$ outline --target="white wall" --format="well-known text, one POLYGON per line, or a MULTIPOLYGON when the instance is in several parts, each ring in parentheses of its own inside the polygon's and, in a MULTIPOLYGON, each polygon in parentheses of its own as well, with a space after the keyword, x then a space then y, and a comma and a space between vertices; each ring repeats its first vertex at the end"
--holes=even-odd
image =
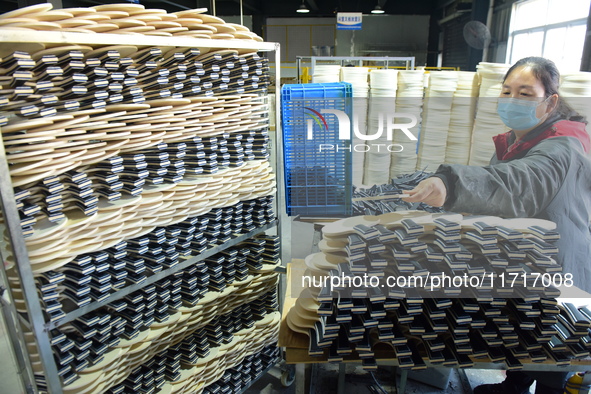
POLYGON ((278 42, 281 44, 282 56, 282 62, 295 62, 295 56, 312 56, 312 46, 335 46, 335 24, 336 18, 267 18, 266 24, 264 30, 264 35, 265 41, 278 42))

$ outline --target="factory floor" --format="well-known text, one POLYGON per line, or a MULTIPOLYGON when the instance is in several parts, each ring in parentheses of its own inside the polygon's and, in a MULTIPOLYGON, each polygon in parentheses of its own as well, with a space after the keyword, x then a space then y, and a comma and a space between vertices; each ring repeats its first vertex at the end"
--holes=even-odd
MULTIPOLYGON (((312 385, 309 378, 305 381, 297 379, 290 387, 284 387, 281 383, 281 367, 274 367, 266 375, 262 377, 245 392, 249 394, 338 394, 338 380, 339 366, 332 364, 316 364, 312 373, 314 380, 312 385)), ((472 389, 480 384, 497 383, 504 379, 503 372, 496 370, 490 370, 468 369, 464 370, 466 376, 464 380, 460 371, 452 369, 447 383, 444 388, 434 387, 409 378, 407 382, 405 394, 472 394, 472 389)), ((347 364, 344 394, 372 394, 380 391, 373 391, 377 386, 376 381, 387 394, 397 393, 394 381, 394 371, 392 367, 380 366, 374 374, 376 380, 375 382, 370 373, 362 370, 361 365, 347 364)), ((535 382, 530 389, 530 394, 535 392, 535 382)), ((432 371, 425 371, 429 375, 432 371)), ((398 384, 401 379, 398 375, 398 384)))
POLYGON ((18 369, 15 357, 10 344, 9 339, 4 321, 3 315, 0 313, 0 353, 2 360, 0 363, 0 394, 16 394, 25 393, 22 382, 18 373, 18 369))

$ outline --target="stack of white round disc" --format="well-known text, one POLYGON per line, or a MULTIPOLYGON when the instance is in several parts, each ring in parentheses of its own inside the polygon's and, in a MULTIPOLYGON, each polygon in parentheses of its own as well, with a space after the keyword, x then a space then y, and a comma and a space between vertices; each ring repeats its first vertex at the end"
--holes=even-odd
POLYGON ((431 72, 424 104, 422 124, 417 165, 417 169, 426 169, 428 171, 435 171, 440 164, 444 163, 446 150, 448 130, 450 122, 453 95, 456 89, 458 76, 455 71, 431 72))
POLYGON ((364 143, 369 149, 365 155, 364 176, 363 180, 365 185, 371 186, 371 185, 388 183, 390 179, 389 171, 391 159, 391 153, 386 147, 392 144, 387 137, 386 126, 387 116, 395 113, 395 105, 397 85, 397 70, 375 70, 370 73, 370 94, 368 122, 367 132, 368 138, 381 132, 380 138, 364 141, 364 143))
MULTIPOLYGON (((99 33, 159 36, 186 36, 205 39, 233 39, 263 41, 263 39, 245 27, 237 24, 227 23, 222 19, 214 16, 205 14, 207 8, 191 9, 170 13, 162 9, 149 9, 140 4, 133 4, 121 2, 121 4, 104 4, 86 8, 79 7, 52 10, 52 5, 48 3, 33 5, 0 15, 2 29, 31 30, 47 31, 47 30, 94 34, 99 33)), ((31 49, 31 44, 19 45, 19 50, 23 51, 31 49)), ((202 53, 206 52, 202 47, 202 53)))
POLYGON ((363 67, 342 67, 340 71, 341 73, 341 81, 351 83, 353 90, 353 97, 368 97, 369 87, 368 82, 368 78, 369 68, 363 67))
POLYGON ((447 140, 445 163, 454 164, 462 164, 467 165, 469 161, 471 138, 479 90, 478 80, 476 72, 464 71, 457 72, 458 78, 458 82, 456 90, 453 97, 450 121, 447 140))
MULTIPOLYGON (((431 73, 424 73, 423 75, 423 84, 424 92, 426 92, 429 87, 430 81, 430 79, 431 73)), ((424 72, 424 68, 423 71, 424 72)))
POLYGON ((480 81, 479 100, 472 135, 469 165, 487 165, 495 151, 494 144, 492 138, 496 135, 503 133, 509 130, 503 123, 497 113, 497 104, 502 88, 502 80, 510 65, 505 64, 480 62, 477 67, 477 71, 480 81))
POLYGON ((315 65, 314 72, 312 78, 312 83, 325 83, 340 82, 340 73, 341 65, 315 65))
MULTIPOLYGON (((343 67, 341 70, 341 81, 351 83, 353 92, 353 125, 360 134, 366 134, 367 124, 368 95, 369 91, 368 78, 369 68, 363 67, 343 67)), ((354 131, 352 141, 352 174, 353 184, 360 187, 364 186, 363 181, 363 171, 365 160, 365 153, 363 147, 365 142, 356 135, 358 134, 354 131)))
POLYGON ((566 97, 591 97, 591 72, 575 72, 573 73, 567 73, 562 75, 562 80, 560 86, 560 94, 566 97))
MULTIPOLYGON (((395 124, 409 124, 412 120, 405 115, 411 115, 416 118, 417 123, 414 127, 407 129, 418 139, 421 122, 421 112, 423 103, 424 81, 424 70, 402 70, 398 72, 398 88, 396 102, 396 114, 406 114, 403 116, 397 116, 395 120, 395 124)), ((414 173, 417 161, 417 141, 409 139, 409 137, 400 130, 394 130, 392 144, 399 144, 404 149, 400 152, 392 154, 393 159, 390 168, 390 178, 394 178, 404 174, 414 173)))
POLYGON ((366 186, 363 180, 364 174, 364 168, 366 157, 365 148, 366 141, 358 137, 358 135, 367 135, 368 104, 368 97, 355 97, 353 100, 353 123, 354 131, 352 137, 352 177, 353 185, 360 187, 366 186))
MULTIPOLYGON (((586 116, 587 121, 591 121, 591 106, 588 104, 591 96, 591 73, 587 72, 575 72, 563 74, 559 92, 561 97, 575 110, 581 115, 586 116)), ((587 124, 587 131, 591 131, 591 126, 587 124)))
POLYGON ((396 97, 397 93, 398 83, 398 71, 396 70, 382 69, 384 70, 372 70, 369 75, 370 79, 371 91, 371 97, 396 97))
POLYGON ((395 97, 371 97, 369 104, 367 134, 368 139, 364 142, 367 146, 367 151, 365 157, 364 184, 369 185, 389 183, 390 179, 389 168, 390 168, 391 154, 387 147, 392 143, 387 137, 386 126, 387 116, 392 115, 395 111, 395 97))
POLYGON ((398 72, 398 87, 397 96, 398 98, 409 97, 415 98, 419 97, 422 99, 423 95, 424 81, 424 71, 420 70, 402 70, 398 72))

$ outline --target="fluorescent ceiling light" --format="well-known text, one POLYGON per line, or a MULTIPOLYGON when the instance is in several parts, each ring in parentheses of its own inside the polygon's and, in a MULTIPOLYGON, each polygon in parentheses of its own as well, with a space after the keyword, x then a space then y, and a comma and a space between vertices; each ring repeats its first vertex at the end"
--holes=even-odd
POLYGON ((298 9, 297 10, 298 13, 309 13, 309 10, 303 2, 302 3, 298 9))
POLYGON ((375 5, 377 6, 370 12, 373 14, 383 14, 385 12, 379 5, 375 5))

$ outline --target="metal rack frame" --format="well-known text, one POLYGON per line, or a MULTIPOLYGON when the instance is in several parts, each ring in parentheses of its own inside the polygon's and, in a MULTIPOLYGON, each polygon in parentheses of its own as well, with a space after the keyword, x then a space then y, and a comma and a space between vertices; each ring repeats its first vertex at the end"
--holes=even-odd
POLYGON ((407 57, 354 57, 344 57, 322 56, 296 56, 296 64, 298 83, 302 83, 300 79, 302 66, 302 61, 309 61, 311 64, 311 74, 313 76, 317 61, 323 61, 340 62, 341 67, 346 62, 358 62, 358 66, 362 66, 364 61, 385 62, 384 66, 388 68, 390 62, 406 62, 406 69, 411 70, 415 69, 415 56, 407 57))
MULTIPOLYGON (((50 330, 123 297, 204 258, 275 226, 280 237, 285 226, 281 220, 237 237, 225 244, 208 250, 158 274, 148 277, 146 281, 126 287, 112 294, 103 302, 94 302, 78 310, 68 313, 65 318, 57 322, 45 322, 24 238, 22 232, 7 160, 3 142, 0 137, 0 173, 4 175, 0 179, 0 204, 9 241, 8 251, 13 255, 27 310, 26 317, 17 312, 3 263, 0 276, 7 288, 8 302, 1 297, 3 301, 2 311, 8 326, 11 342, 27 392, 34 393, 36 389, 32 365, 27 353, 23 348, 26 343, 21 332, 18 328, 16 319, 30 328, 34 335, 46 380, 48 391, 53 394, 63 394, 62 386, 50 342, 50 330)), ((91 34, 55 31, 32 31, 0 30, 0 46, 4 43, 27 43, 36 42, 56 44, 127 45, 142 47, 162 46, 222 49, 250 49, 262 52, 274 52, 276 65, 280 63, 280 44, 252 41, 200 39, 185 37, 165 37, 111 34, 91 34)), ((280 112, 276 111, 276 168, 281 168, 283 161, 283 151, 280 112)), ((284 199, 284 182, 281 171, 277 171, 276 177, 277 187, 276 199, 279 205, 284 199)), ((276 69, 275 100, 276 108, 280 108, 280 97, 279 92, 280 70, 276 69)), ((281 218, 281 208, 276 212, 281 218)), ((281 256, 285 253, 282 247, 281 256)))

